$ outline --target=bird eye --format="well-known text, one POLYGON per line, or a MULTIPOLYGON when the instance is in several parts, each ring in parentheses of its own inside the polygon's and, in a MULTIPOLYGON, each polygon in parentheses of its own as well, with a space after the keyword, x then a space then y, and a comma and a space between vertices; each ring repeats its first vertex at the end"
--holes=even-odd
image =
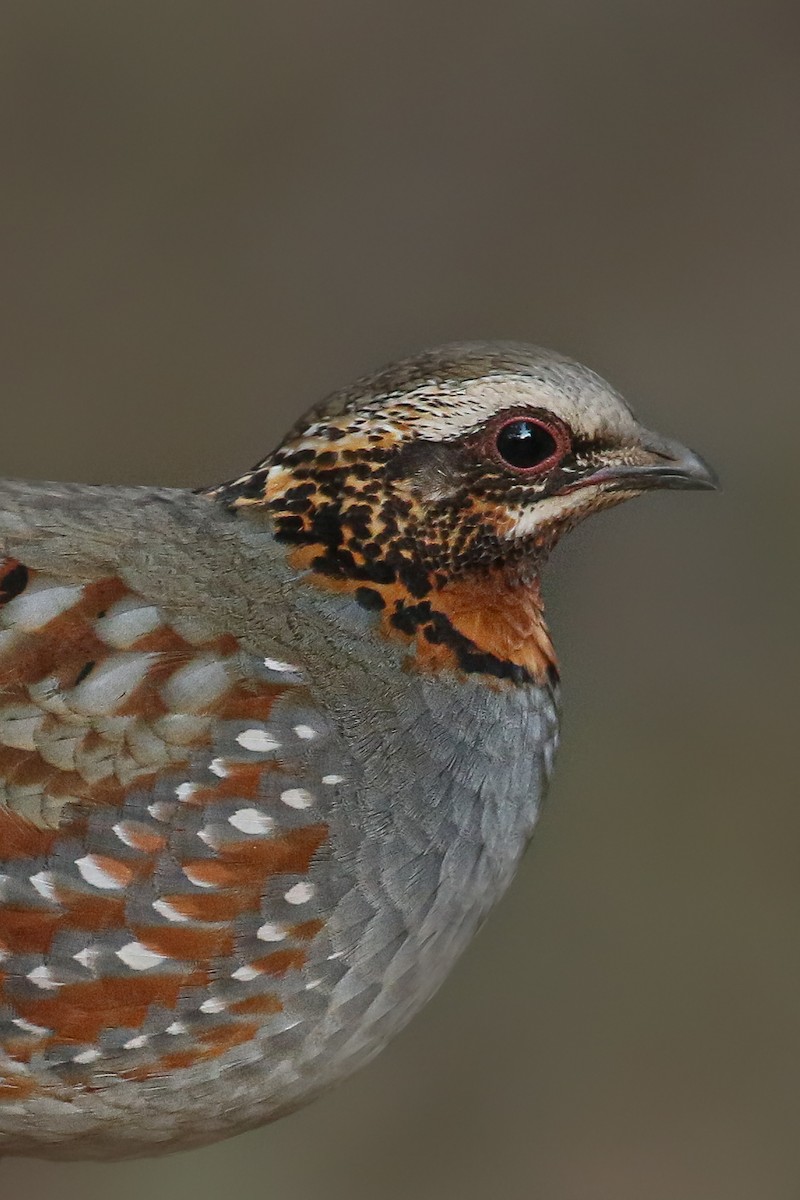
POLYGON ((557 459, 561 451, 560 441, 547 425, 528 417, 519 417, 505 423, 496 434, 496 451, 504 463, 518 470, 530 470, 541 467, 557 459))

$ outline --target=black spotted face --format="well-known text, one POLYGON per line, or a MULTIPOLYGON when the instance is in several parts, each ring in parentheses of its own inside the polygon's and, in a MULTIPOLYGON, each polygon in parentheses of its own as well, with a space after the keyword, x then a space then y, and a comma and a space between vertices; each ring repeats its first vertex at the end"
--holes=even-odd
MULTIPOLYGON (((565 421, 547 409, 516 406, 498 412, 482 425, 449 440, 415 439, 400 447, 386 466, 385 479, 394 496, 409 498, 416 519, 414 535, 430 554, 445 561, 451 571, 481 566, 494 567, 502 561, 520 561, 526 558, 542 559, 565 525, 542 502, 569 492, 573 484, 592 470, 599 457, 599 447, 583 445, 565 421), (528 527, 523 537, 516 532, 524 519, 528 527)), ((580 504, 570 501, 568 507, 573 514, 598 498, 583 495, 580 504)))
POLYGON ((704 463, 682 447, 645 431, 613 390, 585 367, 533 348, 464 346, 435 351, 371 377, 312 411, 275 453, 243 477, 210 493, 236 510, 249 507, 269 511, 277 539, 306 550, 306 560, 317 572, 365 584, 399 581, 419 596, 456 575, 508 566, 524 574, 534 573, 558 537, 585 515, 652 487, 709 487, 714 482, 704 463))

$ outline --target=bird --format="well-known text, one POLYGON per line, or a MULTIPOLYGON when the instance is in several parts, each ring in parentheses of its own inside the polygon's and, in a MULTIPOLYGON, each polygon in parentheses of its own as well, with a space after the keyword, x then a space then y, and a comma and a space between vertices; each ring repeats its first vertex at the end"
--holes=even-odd
POLYGON ((452 343, 379 369, 309 410, 270 455, 234 480, 198 490, 6 481, 0 484, 0 1153, 62 1158, 120 1158, 193 1147, 274 1120, 311 1100, 370 1060, 435 993, 514 875, 543 804, 557 746, 560 705, 558 662, 543 614, 540 574, 557 540, 585 516, 654 489, 712 489, 716 475, 696 453, 643 427, 620 395, 595 372, 560 354, 513 342, 452 343))

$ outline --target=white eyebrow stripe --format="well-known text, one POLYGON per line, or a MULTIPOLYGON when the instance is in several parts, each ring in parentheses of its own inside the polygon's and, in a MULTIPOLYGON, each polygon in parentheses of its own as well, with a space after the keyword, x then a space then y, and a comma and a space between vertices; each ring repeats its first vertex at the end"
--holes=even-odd
POLYGON ((610 384, 588 368, 578 363, 542 352, 541 365, 532 364, 531 371, 498 369, 462 382, 430 380, 413 391, 396 396, 381 396, 360 411, 388 426, 401 422, 413 425, 413 436, 438 441, 456 440, 477 430, 506 409, 521 407, 546 409, 587 438, 610 436, 618 438, 637 434, 638 426, 631 410, 610 384))

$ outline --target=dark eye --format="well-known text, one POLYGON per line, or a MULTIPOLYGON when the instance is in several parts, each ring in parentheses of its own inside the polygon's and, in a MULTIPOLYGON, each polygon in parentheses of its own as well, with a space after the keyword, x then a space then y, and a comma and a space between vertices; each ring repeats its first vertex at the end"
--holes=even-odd
POLYGON ((551 430, 544 424, 530 418, 521 417, 508 422, 502 426, 496 436, 496 449, 502 460, 510 466, 522 470, 526 470, 541 466, 549 460, 555 458, 559 452, 559 444, 551 430))

